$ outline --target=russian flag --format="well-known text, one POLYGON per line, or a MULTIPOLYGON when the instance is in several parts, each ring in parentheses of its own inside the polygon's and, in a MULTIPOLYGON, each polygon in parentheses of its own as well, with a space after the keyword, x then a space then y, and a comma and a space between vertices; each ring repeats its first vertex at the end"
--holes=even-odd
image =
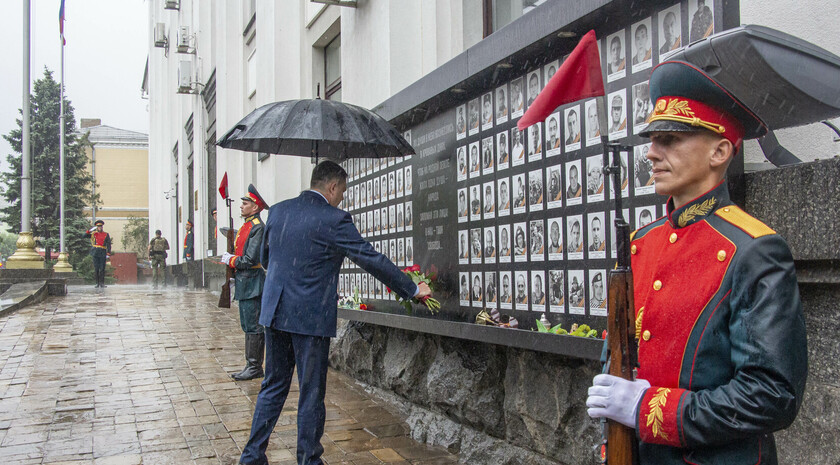
POLYGON ((62 44, 66 46, 66 41, 64 37, 64 27, 65 15, 64 0, 61 0, 59 15, 60 36, 62 40, 62 44))

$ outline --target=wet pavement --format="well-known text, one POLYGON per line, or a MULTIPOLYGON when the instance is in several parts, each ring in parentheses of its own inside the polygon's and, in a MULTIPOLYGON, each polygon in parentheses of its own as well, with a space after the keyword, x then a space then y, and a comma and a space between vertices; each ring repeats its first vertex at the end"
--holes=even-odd
MULTIPOLYGON (((237 309, 217 309, 217 298, 208 293, 173 289, 154 291, 145 286, 111 286, 99 292, 90 287, 71 287, 67 298, 53 297, 0 319, 0 459, 3 465, 32 464, 101 465, 235 464, 248 437, 253 408, 260 387, 259 380, 235 382, 227 375, 244 367, 243 350, 244 336, 239 327, 237 309)), ((328 382, 324 462, 331 464, 457 464, 457 458, 442 449, 420 444, 408 437, 407 428, 396 411, 380 399, 372 397, 346 376, 330 370, 328 382)), ((270 441, 268 455, 270 464, 290 465, 295 463, 297 387, 296 383, 270 441)))

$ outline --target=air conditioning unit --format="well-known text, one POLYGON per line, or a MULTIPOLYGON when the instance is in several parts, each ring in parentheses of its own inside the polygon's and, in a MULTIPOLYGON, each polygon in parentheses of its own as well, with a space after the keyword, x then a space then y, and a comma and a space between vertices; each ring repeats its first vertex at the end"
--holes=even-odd
POLYGON ((168 39, 166 36, 166 25, 163 23, 156 23, 154 30, 154 46, 161 48, 166 48, 168 44, 168 39))
POLYGON ((165 0, 164 5, 164 9, 171 10, 179 10, 179 0, 165 0))
POLYGON ((193 93, 192 80, 192 62, 188 60, 183 60, 179 62, 178 75, 178 88, 177 93, 182 94, 189 94, 193 93))
POLYGON ((178 31, 177 52, 180 53, 191 53, 192 51, 190 47, 190 41, 189 26, 180 26, 178 31))

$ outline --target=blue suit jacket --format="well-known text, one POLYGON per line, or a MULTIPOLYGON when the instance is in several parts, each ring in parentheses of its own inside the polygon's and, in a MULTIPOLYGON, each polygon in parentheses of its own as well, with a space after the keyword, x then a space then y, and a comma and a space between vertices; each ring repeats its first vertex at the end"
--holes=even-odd
POLYGON ((404 273, 363 239, 353 223, 350 214, 332 206, 316 191, 303 191, 299 197, 281 202, 270 208, 265 228, 261 258, 261 263, 268 268, 262 299, 260 324, 291 333, 335 338, 336 332, 337 292, 338 275, 343 258, 348 257, 403 298, 412 298, 418 287, 404 273))

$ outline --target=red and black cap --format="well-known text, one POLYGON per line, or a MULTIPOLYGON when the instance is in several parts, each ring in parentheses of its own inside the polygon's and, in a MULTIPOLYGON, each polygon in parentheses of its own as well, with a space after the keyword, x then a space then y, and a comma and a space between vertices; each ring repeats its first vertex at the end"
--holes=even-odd
POLYGON ((268 205, 260 195, 257 190, 253 184, 249 184, 248 190, 245 196, 240 199, 244 200, 248 200, 254 202, 260 210, 269 208, 268 205))
POLYGON ((702 130, 709 130, 731 141, 736 148, 740 147, 743 140, 761 137, 767 132, 767 126, 761 119, 729 92, 702 70, 688 63, 677 61, 666 61, 653 69, 650 81, 650 95, 655 104, 654 110, 648 119, 648 126, 639 134, 648 138, 650 133, 658 131, 692 132, 702 130))
POLYGON ((94 226, 99 226, 104 225, 104 221, 100 219, 98 220, 96 220, 94 224, 96 225, 94 226))

